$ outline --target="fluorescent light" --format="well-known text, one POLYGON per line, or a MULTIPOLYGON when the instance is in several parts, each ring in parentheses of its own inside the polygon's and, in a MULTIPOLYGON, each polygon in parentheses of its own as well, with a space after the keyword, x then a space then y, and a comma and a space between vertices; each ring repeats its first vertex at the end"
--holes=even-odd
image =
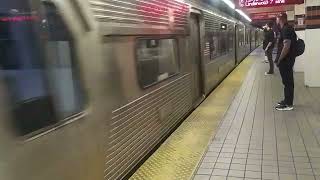
POLYGON ((245 14, 242 10, 236 9, 237 12, 246 19, 250 22, 252 21, 250 17, 245 14))
POLYGON ((235 4, 229 0, 221 0, 226 4, 230 7, 230 8, 235 9, 235 4))

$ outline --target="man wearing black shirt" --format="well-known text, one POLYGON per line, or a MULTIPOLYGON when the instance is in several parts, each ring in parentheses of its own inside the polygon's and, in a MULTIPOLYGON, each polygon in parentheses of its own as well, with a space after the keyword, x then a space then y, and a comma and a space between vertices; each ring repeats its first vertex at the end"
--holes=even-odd
MULTIPOLYGON (((268 44, 267 40, 267 36, 268 32, 267 26, 266 24, 263 28, 264 35, 263 46, 263 48, 264 52, 268 44)), ((267 59, 267 55, 265 52, 265 59, 261 61, 267 63, 268 62, 267 59)))
POLYGON ((275 41, 274 33, 272 27, 273 26, 272 22, 269 22, 267 25, 267 30, 266 37, 265 41, 266 41, 265 53, 268 59, 268 61, 270 66, 269 71, 264 74, 266 75, 272 75, 274 72, 274 65, 273 61, 272 56, 274 45, 274 39, 275 41))
POLYGON ((288 24, 287 21, 287 15, 284 13, 282 13, 277 16, 277 23, 280 27, 280 35, 278 51, 277 57, 275 62, 279 68, 279 69, 284 87, 284 100, 278 103, 276 107, 277 110, 284 111, 288 111, 293 110, 294 89, 294 85, 293 68, 295 61, 295 57, 294 48, 296 41, 297 37, 293 27, 288 24))

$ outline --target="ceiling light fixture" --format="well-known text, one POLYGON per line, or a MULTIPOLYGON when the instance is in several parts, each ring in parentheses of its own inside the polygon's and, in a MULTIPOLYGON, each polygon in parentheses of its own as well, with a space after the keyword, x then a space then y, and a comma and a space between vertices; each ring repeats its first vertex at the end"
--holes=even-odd
POLYGON ((252 22, 251 18, 242 11, 243 10, 236 9, 237 12, 247 20, 250 22, 252 22))
POLYGON ((226 4, 230 7, 230 8, 235 9, 235 4, 230 0, 221 0, 226 4))

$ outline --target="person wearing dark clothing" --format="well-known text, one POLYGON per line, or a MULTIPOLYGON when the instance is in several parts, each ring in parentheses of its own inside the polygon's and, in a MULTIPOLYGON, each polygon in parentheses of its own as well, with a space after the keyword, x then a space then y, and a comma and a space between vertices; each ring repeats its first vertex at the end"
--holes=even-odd
POLYGON ((275 37, 274 32, 272 28, 273 24, 271 22, 267 24, 267 31, 266 35, 265 40, 267 44, 265 48, 265 53, 267 57, 269 64, 270 67, 268 72, 265 73, 265 75, 272 75, 274 72, 274 65, 272 56, 273 52, 274 46, 275 37))
POLYGON ((293 110, 294 88, 294 80, 293 67, 295 63, 295 58, 296 58, 294 50, 294 48, 297 38, 294 28, 287 23, 287 15, 284 13, 282 13, 277 16, 277 22, 280 26, 280 35, 278 47, 278 52, 277 57, 275 62, 279 68, 279 69, 284 87, 284 100, 278 103, 278 104, 275 109, 282 111, 286 111, 293 110))
POLYGON ((267 26, 264 26, 263 33, 264 31, 264 36, 263 45, 263 49, 264 51, 267 45, 267 39, 266 41, 267 37, 267 32, 268 34, 267 26))
MULTIPOLYGON (((263 47, 264 52, 268 44, 267 40, 267 36, 268 32, 267 25, 263 27, 264 34, 263 47)), ((265 59, 262 60, 262 62, 267 62, 265 63, 269 62, 267 60, 267 55, 265 52, 265 59)))

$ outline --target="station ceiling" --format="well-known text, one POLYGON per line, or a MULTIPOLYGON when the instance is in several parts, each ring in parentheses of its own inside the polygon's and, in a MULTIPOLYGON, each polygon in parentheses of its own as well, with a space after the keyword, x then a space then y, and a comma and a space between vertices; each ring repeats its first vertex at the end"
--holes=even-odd
MULTIPOLYGON (((299 4, 303 3, 303 0, 281 0, 284 2, 289 4, 285 5, 269 5, 269 7, 250 7, 252 8, 246 7, 240 7, 240 2, 250 2, 248 3, 257 2, 264 2, 269 0, 233 0, 235 5, 248 15, 252 20, 252 24, 254 25, 261 26, 265 24, 265 23, 275 19, 276 14, 281 13, 279 12, 293 11, 294 9, 294 3, 299 3, 299 4)), ((271 0, 268 2, 275 2, 276 0, 271 1, 271 0)))

